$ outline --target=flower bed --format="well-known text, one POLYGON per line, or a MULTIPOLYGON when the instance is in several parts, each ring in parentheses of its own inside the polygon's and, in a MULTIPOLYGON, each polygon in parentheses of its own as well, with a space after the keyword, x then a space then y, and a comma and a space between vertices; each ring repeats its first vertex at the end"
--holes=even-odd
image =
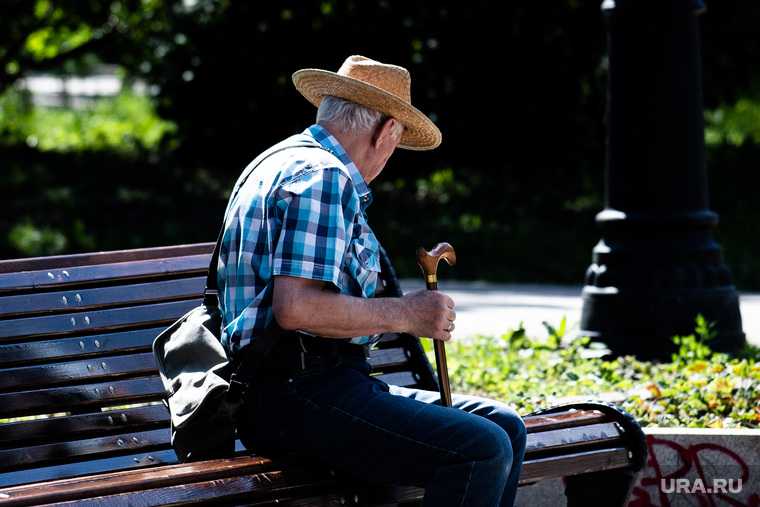
MULTIPOLYGON (((541 341, 527 337, 522 326, 499 337, 479 336, 447 343, 447 354, 452 391, 487 396, 505 401, 523 414, 576 397, 580 399, 603 399, 617 403, 639 420, 642 426, 727 428, 732 427, 760 428, 760 349, 749 346, 740 354, 733 356, 713 352, 707 345, 713 334, 711 327, 699 316, 694 335, 672 338, 679 349, 670 362, 640 361, 630 355, 607 361, 601 357, 607 352, 602 344, 590 342, 588 338, 567 339, 565 320, 556 328, 546 325, 550 337, 541 341)), ((424 339, 425 347, 434 365, 431 342, 424 339)))

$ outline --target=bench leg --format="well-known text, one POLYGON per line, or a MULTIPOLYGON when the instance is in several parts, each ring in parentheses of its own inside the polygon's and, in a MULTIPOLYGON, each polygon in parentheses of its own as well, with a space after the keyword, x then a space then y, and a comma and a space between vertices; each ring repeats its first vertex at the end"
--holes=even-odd
POLYGON ((585 507, 597 505, 602 505, 612 507, 621 507, 625 505, 639 473, 631 470, 619 469, 569 476, 564 478, 567 507, 585 507))

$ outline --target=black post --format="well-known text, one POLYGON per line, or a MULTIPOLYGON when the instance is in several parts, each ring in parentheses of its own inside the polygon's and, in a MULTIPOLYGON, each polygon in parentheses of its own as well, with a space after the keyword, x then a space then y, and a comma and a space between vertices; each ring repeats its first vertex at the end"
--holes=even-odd
POLYGON ((702 84, 698 16, 704 9, 702 0, 605 0, 601 7, 608 23, 609 76, 608 93, 608 135, 605 207, 596 217, 603 236, 593 250, 593 262, 587 271, 583 294, 582 333, 607 343, 615 354, 633 353, 641 357, 665 356, 672 350, 671 335, 692 333, 698 312, 717 324, 718 335, 713 345, 718 350, 736 350, 744 344, 738 296, 713 234, 719 216, 708 209, 708 187, 705 166, 702 84))

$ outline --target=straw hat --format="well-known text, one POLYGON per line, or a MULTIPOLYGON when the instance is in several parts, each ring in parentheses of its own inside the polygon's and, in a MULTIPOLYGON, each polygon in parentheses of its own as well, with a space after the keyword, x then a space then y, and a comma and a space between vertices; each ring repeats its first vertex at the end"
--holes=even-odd
POLYGON ((430 119, 412 105, 410 90, 411 80, 409 72, 403 67, 386 64, 361 56, 351 56, 344 61, 337 73, 318 69, 303 69, 294 73, 292 77, 295 87, 309 102, 318 107, 324 96, 334 96, 351 101, 393 117, 406 126, 398 147, 413 150, 431 150, 440 145, 442 138, 440 131, 430 119))

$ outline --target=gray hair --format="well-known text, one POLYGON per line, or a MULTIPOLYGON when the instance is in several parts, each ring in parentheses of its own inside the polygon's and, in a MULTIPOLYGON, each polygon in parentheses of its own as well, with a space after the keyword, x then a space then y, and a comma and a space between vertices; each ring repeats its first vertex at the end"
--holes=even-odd
MULTIPOLYGON (((325 96, 320 103, 317 113, 316 119, 317 123, 327 122, 340 129, 342 133, 357 132, 370 132, 389 116, 380 112, 347 100, 332 96, 325 96)), ((394 136, 400 137, 404 129, 403 125, 399 122, 393 132, 394 136)))

